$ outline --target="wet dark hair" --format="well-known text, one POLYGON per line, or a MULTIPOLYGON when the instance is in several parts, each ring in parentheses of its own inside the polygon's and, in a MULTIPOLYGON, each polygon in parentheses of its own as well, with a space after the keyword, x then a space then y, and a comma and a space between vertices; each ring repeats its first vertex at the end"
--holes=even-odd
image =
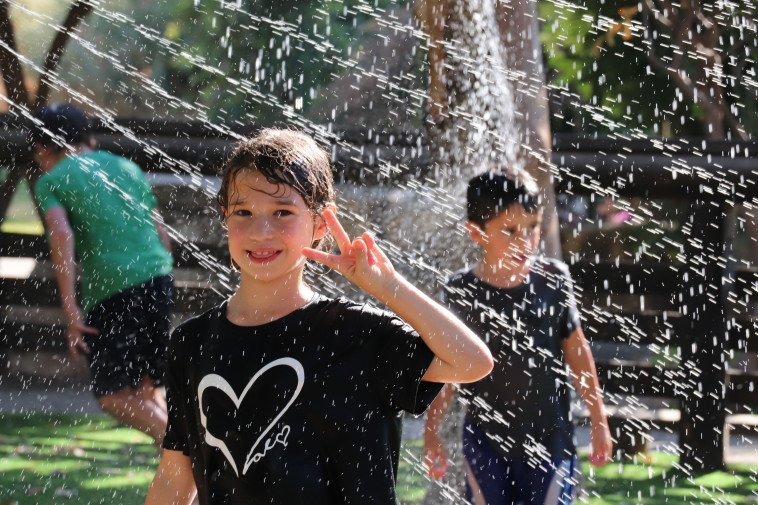
POLYGON ((221 169, 221 186, 216 199, 223 209, 228 209, 230 196, 234 189, 234 182, 238 174, 258 172, 273 184, 291 186, 304 200, 308 208, 315 213, 320 213, 325 205, 334 200, 333 178, 331 168, 327 154, 311 137, 300 131, 269 128, 263 130, 253 137, 240 142, 221 169))
POLYGON ((539 211, 541 203, 539 191, 536 181, 525 171, 499 167, 490 169, 473 178, 469 182, 467 192, 467 219, 483 228, 485 223, 512 205, 519 204, 528 212, 533 213, 539 211))
POLYGON ((32 145, 37 143, 60 150, 65 148, 65 144, 78 144, 88 141, 90 136, 89 122, 84 112, 72 105, 64 103, 55 103, 40 108, 35 112, 27 134, 27 140, 32 145))
POLYGON ((326 205, 334 200, 333 175, 328 155, 308 134, 294 130, 269 128, 262 130, 254 137, 241 141, 236 147, 221 169, 221 186, 216 199, 224 211, 228 211, 230 198, 235 189, 235 181, 238 175, 245 173, 259 173, 271 183, 281 186, 290 186, 302 197, 310 211, 315 214, 320 214, 326 205))

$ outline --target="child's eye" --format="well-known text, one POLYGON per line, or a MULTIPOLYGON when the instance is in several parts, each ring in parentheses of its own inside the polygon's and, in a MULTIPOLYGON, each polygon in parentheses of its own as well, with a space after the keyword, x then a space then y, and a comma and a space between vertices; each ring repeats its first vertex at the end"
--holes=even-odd
POLYGON ((278 217, 285 217, 293 214, 292 213, 292 212, 288 210, 282 209, 275 211, 275 216, 278 217))
POLYGON ((250 216, 251 214, 251 212, 249 210, 245 209, 238 209, 234 211, 234 215, 243 217, 250 216))

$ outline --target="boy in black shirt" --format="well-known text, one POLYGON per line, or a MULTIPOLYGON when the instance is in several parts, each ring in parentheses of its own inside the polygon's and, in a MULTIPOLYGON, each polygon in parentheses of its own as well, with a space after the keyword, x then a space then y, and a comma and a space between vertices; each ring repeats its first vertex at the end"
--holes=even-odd
MULTIPOLYGON (((569 411, 566 365, 590 413, 592 426, 592 463, 600 467, 611 459, 612 445, 592 354, 582 331, 567 265, 557 261, 533 256, 539 243, 542 212, 538 204, 536 183, 527 173, 488 171, 470 180, 467 195, 468 230, 473 241, 482 247, 483 257, 471 270, 457 273, 449 281, 445 291, 447 303, 487 344, 496 362, 493 372, 480 381, 464 386, 460 392, 467 406, 463 432, 463 450, 467 466, 467 495, 475 505, 526 504, 568 505, 572 501, 574 468, 576 460, 569 411)), ((438 432, 453 393, 453 387, 447 384, 430 408, 425 431, 425 458, 433 478, 444 476, 447 463, 438 432)))

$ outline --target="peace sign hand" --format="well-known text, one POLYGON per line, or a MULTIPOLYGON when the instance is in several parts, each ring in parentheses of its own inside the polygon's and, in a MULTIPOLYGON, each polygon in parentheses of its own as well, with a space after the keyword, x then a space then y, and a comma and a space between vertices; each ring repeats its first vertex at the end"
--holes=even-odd
POLYGON ((366 232, 351 241, 332 209, 327 208, 323 213, 323 218, 338 246, 340 254, 330 254, 310 248, 303 248, 303 254, 308 258, 323 264, 339 272, 361 288, 381 301, 386 302, 393 294, 396 288, 397 278, 395 270, 390 261, 377 245, 371 234, 366 232))

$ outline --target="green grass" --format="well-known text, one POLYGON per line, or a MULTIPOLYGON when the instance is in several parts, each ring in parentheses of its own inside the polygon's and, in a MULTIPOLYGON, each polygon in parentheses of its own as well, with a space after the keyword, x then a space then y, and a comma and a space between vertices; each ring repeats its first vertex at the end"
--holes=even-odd
POLYGON ((144 503, 148 487, 157 465, 156 452, 149 438, 134 430, 118 427, 106 416, 30 415, 13 415, 3 414, 0 420, 0 505, 52 504, 65 502, 91 504, 117 503, 123 505, 144 503))
MULTIPOLYGON (((103 415, 89 416, 0 414, 0 505, 25 505, 69 502, 87 505, 114 503, 125 505, 143 504, 151 480, 158 462, 149 438, 134 430, 116 426, 115 422, 103 415)), ((715 472, 691 478, 675 468, 676 458, 665 453, 654 453, 648 458, 622 464, 614 463, 600 469, 590 469, 585 458, 582 467, 586 499, 575 502, 593 505, 723 504, 758 504, 758 466, 739 465, 731 466, 728 472, 715 472)), ((397 490, 401 502, 408 505, 420 503, 425 493, 428 481, 420 470, 421 441, 407 441, 402 448, 397 490)))
POLYGON ((649 505, 686 503, 691 504, 758 504, 758 466, 746 465, 731 465, 726 472, 714 472, 697 476, 690 476, 676 468, 677 458, 670 454, 657 452, 650 455, 647 461, 638 460, 624 464, 614 463, 600 469, 593 469, 584 461, 582 468, 586 481, 586 487, 590 495, 587 502, 592 505, 640 504, 649 505))
MULTIPOLYGON (((582 481, 586 494, 584 498, 575 500, 576 504, 602 505, 725 504, 743 504, 758 505, 758 465, 731 465, 727 472, 717 472, 691 477, 676 469, 677 458, 667 453, 655 452, 646 457, 639 457, 624 464, 612 463, 600 469, 592 468, 587 461, 587 454, 581 454, 582 481)), ((422 453, 422 441, 409 441, 404 444, 398 479, 398 495, 402 502, 419 504, 426 490, 427 481, 419 470, 418 463, 422 453)))

